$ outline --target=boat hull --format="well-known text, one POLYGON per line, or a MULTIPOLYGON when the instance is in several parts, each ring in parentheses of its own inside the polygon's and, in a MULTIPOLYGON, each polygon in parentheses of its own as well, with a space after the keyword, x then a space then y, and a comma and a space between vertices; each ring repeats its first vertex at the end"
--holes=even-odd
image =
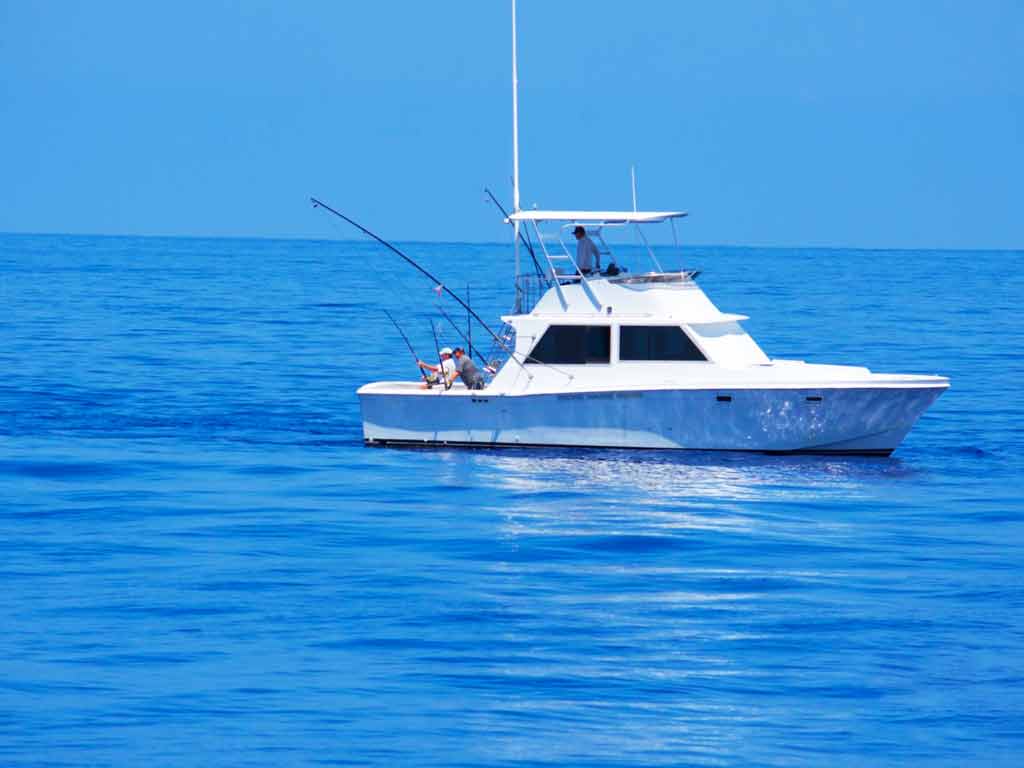
POLYGON ((359 391, 365 442, 370 445, 464 446, 477 447, 529 446, 713 450, 872 455, 889 455, 946 386, 724 389, 669 389, 632 391, 497 395, 461 390, 404 392, 377 390, 371 384, 359 391))

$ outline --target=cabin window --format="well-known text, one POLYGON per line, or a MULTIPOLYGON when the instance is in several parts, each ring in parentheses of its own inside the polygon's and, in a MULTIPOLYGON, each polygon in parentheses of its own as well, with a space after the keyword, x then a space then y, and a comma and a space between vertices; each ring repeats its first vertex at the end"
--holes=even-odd
POLYGON ((548 328, 534 347, 526 361, 528 363, 569 364, 606 364, 610 362, 610 326, 554 325, 548 328))
POLYGON ((619 359, 625 361, 703 361, 707 359, 679 326, 620 326, 620 338, 619 359))

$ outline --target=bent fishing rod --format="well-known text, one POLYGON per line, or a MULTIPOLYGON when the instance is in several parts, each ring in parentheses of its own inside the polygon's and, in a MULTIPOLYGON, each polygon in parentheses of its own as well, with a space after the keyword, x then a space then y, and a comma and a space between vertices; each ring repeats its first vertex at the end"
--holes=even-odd
POLYGON ((389 319, 396 328, 408 347, 416 362, 418 368, 425 383, 429 383, 426 375, 422 368, 419 367, 419 358, 416 354, 409 340, 406 335, 387 309, 383 309, 384 312, 389 319))
POLYGON ((523 369, 529 379, 532 380, 533 374, 526 368, 525 364, 516 357, 514 352, 504 342, 479 316, 468 304, 425 269, 393 245, 361 225, 349 217, 341 213, 314 197, 309 198, 315 208, 319 207, 330 212, 345 221, 384 246, 400 257, 437 285, 443 291, 454 299, 472 315, 491 336, 503 351, 523 369))

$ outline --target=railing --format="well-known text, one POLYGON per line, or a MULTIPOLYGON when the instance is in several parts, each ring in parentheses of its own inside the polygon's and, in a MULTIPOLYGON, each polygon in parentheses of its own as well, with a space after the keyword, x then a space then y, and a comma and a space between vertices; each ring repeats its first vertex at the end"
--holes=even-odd
POLYGON ((548 278, 532 274, 522 274, 518 277, 516 285, 519 296, 519 311, 523 314, 529 314, 550 287, 550 282, 548 278))
MULTIPOLYGON (((588 279, 602 278, 613 284, 625 284, 629 285, 686 283, 694 281, 700 275, 700 270, 684 269, 678 271, 662 272, 631 273, 625 269, 615 275, 604 274, 592 276, 588 279)), ((520 304, 519 313, 529 314, 551 286, 551 281, 545 277, 540 277, 534 274, 524 274, 519 276, 517 283, 520 304)), ((555 278, 560 285, 578 282, 586 278, 577 274, 556 274, 555 278)))
POLYGON ((509 354, 508 350, 515 350, 516 334, 514 327, 505 322, 497 335, 502 341, 504 348, 495 341, 492 345, 484 361, 484 373, 489 377, 493 376, 504 364, 508 360, 509 354))

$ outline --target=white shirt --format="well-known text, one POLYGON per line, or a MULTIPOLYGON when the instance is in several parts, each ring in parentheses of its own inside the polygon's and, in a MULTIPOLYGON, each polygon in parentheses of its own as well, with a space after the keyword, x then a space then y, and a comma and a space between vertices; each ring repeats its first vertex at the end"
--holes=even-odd
POLYGON ((445 380, 448 382, 452 381, 456 371, 456 362, 450 357, 446 359, 444 359, 441 366, 445 380))

